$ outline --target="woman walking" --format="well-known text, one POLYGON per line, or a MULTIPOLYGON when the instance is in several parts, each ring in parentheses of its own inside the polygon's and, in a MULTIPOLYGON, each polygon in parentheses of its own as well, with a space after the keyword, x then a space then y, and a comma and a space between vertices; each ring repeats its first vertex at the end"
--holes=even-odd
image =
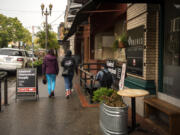
POLYGON ((64 77, 65 85, 66 93, 66 97, 68 100, 70 93, 71 95, 71 92, 73 84, 72 82, 74 74, 74 71, 76 67, 75 61, 72 57, 72 52, 69 50, 67 50, 66 54, 61 63, 61 66, 65 68, 64 69, 62 75, 64 77))
POLYGON ((43 76, 47 78, 48 90, 49 97, 50 99, 53 95, 54 96, 55 85, 56 81, 56 75, 58 75, 59 71, 58 61, 57 60, 56 56, 54 56, 54 51, 55 50, 51 49, 47 52, 49 53, 44 57, 42 68, 42 70, 43 76))

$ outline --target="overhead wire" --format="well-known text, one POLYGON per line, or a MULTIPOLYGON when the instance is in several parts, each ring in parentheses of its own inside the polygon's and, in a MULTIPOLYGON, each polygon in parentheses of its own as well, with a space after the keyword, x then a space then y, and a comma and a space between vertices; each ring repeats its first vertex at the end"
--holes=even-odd
MULTIPOLYGON (((5 12, 9 14, 15 14, 16 15, 22 13, 22 14, 25 13, 25 14, 29 13, 33 13, 33 14, 38 12, 38 13, 41 11, 29 10, 11 10, 1 9, 0 7, 0 11, 2 11, 4 13, 5 12)), ((52 24, 54 23, 60 18, 64 15, 64 11, 60 10, 56 10, 54 11, 50 11, 53 12, 61 12, 61 14, 54 20, 50 23, 49 24, 53 25, 51 26, 58 25, 60 24, 52 24)), ((25 27, 29 29, 30 29, 30 27, 32 28, 32 26, 28 26, 25 27)), ((41 26, 37 26, 33 25, 36 27, 43 27, 40 25, 41 26)), ((43 18, 43 16, 41 16, 41 21, 43 18)))
POLYGON ((52 24, 58 20, 58 19, 64 15, 64 11, 60 16, 58 16, 55 20, 50 23, 51 24, 52 24))
MULTIPOLYGON (((42 10, 35 10, 37 11, 33 10, 12 10, 0 9, 1 11, 10 12, 16 12, 25 13, 29 12, 30 13, 37 13, 41 11, 42 10)), ((53 12, 65 12, 62 10, 56 10, 54 11, 50 11, 53 12)))

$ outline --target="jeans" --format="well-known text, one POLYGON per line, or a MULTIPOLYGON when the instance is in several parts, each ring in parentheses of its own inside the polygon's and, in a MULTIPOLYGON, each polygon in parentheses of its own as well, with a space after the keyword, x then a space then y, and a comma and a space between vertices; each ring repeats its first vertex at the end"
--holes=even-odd
POLYGON ((48 91, 49 95, 52 93, 50 92, 55 90, 56 77, 56 74, 46 74, 47 81, 48 85, 48 91))
POLYGON ((72 90, 73 83, 72 85, 73 75, 67 75, 69 76, 64 76, 65 86, 66 91, 70 90, 71 88, 72 90))

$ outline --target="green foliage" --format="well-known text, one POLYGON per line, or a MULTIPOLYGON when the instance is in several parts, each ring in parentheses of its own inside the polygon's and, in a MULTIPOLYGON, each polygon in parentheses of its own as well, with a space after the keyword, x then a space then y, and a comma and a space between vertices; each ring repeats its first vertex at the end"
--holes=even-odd
POLYGON ((119 47, 119 42, 122 42, 124 46, 124 47, 128 47, 128 43, 127 39, 128 41, 126 33, 122 33, 124 34, 118 35, 116 36, 115 39, 113 43, 113 50, 116 51, 119 47))
POLYGON ((104 101, 103 100, 103 96, 109 96, 113 93, 113 89, 109 89, 104 87, 102 87, 100 88, 95 91, 94 91, 93 95, 94 93, 93 100, 93 101, 100 102, 104 101))
POLYGON ((122 107, 126 106, 123 101, 121 96, 116 93, 118 92, 114 90, 112 94, 109 96, 105 96, 101 97, 103 98, 103 101, 106 105, 114 107, 122 107))
POLYGON ((93 95, 94 93, 93 97, 93 101, 98 102, 102 102, 109 106, 116 107, 122 107, 126 106, 123 101, 121 96, 117 94, 117 90, 116 92, 115 90, 102 87, 100 88, 95 91, 94 91, 93 95))
POLYGON ((0 47, 7 47, 8 43, 12 41, 15 42, 19 41, 23 41, 24 43, 27 42, 31 41, 31 35, 29 31, 23 27, 20 21, 16 18, 7 17, 1 14, 0 15, 0 47))
POLYGON ((128 42, 127 39, 128 41, 127 36, 124 32, 123 34, 119 36, 119 41, 121 41, 124 45, 126 48, 128 46, 128 42))
MULTIPOLYGON (((57 34, 55 32, 51 31, 51 28, 49 24, 48 29, 48 36, 47 49, 55 49, 59 48, 57 37, 57 34)), ((37 40, 36 43, 40 45, 41 48, 45 48, 45 38, 46 34, 45 33, 45 28, 44 30, 40 30, 36 35, 37 36, 37 40)))
POLYGON ((29 66, 32 67, 32 65, 35 67, 42 65, 43 61, 44 60, 40 59, 29 63, 29 66))
POLYGON ((117 40, 116 39, 113 43, 113 49, 115 52, 118 48, 119 41, 117 40))

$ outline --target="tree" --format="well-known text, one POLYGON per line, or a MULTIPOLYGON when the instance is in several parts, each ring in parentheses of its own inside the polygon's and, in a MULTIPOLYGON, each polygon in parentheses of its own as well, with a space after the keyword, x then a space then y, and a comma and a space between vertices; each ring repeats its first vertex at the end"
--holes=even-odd
POLYGON ((10 25, 7 25, 7 17, 0 14, 0 47, 2 47, 7 46, 8 42, 12 40, 9 38, 8 38, 10 33, 8 31, 8 26, 10 25), (5 29, 6 26, 7 29, 5 29))
MULTIPOLYGON (((55 49, 59 48, 57 37, 57 34, 55 32, 51 31, 51 27, 52 26, 48 25, 48 36, 47 49, 55 49)), ((37 38, 36 43, 38 44, 43 48, 45 48, 45 27, 44 29, 39 31, 36 35, 37 38)))
POLYGON ((3 48, 1 47, 5 47, 7 46, 9 42, 14 41, 12 42, 24 41, 22 42, 27 43, 31 41, 31 35, 29 31, 23 27, 22 23, 16 18, 7 17, 1 14, 0 15, 0 47, 3 48))

